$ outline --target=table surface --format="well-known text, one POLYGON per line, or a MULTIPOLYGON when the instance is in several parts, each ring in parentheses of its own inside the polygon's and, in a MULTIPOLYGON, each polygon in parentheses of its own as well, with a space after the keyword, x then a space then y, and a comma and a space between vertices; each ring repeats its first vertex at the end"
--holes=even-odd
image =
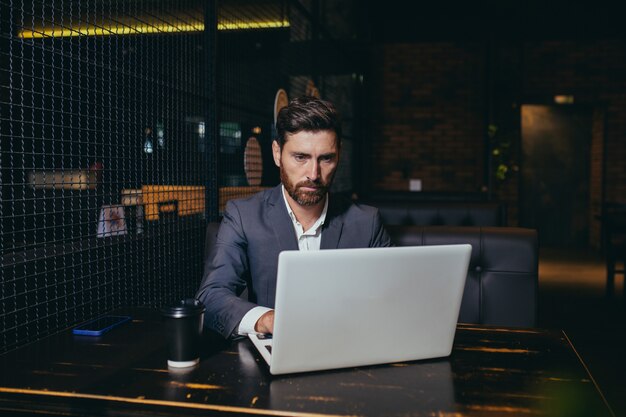
POLYGON ((248 339, 228 343, 211 334, 204 335, 202 360, 198 366, 184 370, 167 369, 163 326, 157 312, 149 309, 131 309, 114 312, 132 315, 133 320, 101 337, 75 336, 68 330, 4 355, 0 357, 0 414, 18 416, 22 414, 55 415, 187 416, 228 415, 317 416, 355 415, 362 416, 610 416, 614 415, 584 364, 563 332, 459 325, 452 354, 449 358, 273 377, 248 339))

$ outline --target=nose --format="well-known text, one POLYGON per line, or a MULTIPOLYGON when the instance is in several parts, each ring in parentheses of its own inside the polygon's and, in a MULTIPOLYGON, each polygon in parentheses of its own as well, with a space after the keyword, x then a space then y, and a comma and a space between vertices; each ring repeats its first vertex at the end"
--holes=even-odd
POLYGON ((316 181, 319 176, 320 165, 319 162, 314 159, 311 159, 311 162, 308 173, 307 178, 312 181, 316 181))

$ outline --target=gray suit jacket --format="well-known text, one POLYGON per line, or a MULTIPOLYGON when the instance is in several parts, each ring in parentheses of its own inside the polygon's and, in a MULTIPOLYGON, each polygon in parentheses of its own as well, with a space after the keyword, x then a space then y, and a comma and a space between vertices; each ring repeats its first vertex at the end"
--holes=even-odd
MULTIPOLYGON (((205 325, 226 337, 231 336, 246 312, 258 305, 274 308, 278 254, 284 250, 298 250, 296 235, 282 196, 281 185, 259 193, 247 199, 231 200, 227 204, 215 244, 206 259, 204 276, 196 297, 206 305, 205 325), (239 297, 246 287, 248 291, 248 301, 239 297)), ((342 197, 331 195, 326 218, 322 230, 321 249, 390 246, 391 241, 381 222, 378 210, 373 207, 355 204, 342 197)), ((323 273, 322 265, 319 273, 323 273)))

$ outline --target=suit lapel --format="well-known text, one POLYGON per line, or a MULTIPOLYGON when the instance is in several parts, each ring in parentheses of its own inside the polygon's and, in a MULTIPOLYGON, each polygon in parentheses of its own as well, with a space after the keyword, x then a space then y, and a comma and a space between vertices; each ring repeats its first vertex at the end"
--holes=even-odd
POLYGON ((343 226, 343 216, 341 214, 339 199, 337 196, 329 196, 329 205, 325 222, 322 232, 320 247, 320 249, 333 249, 338 248, 339 240, 340 239, 343 226))
POLYGON ((279 185, 273 189, 269 196, 267 201, 268 207, 267 215, 275 236, 279 250, 279 251, 288 250, 298 250, 298 244, 292 222, 286 208, 282 194, 282 186, 279 185))

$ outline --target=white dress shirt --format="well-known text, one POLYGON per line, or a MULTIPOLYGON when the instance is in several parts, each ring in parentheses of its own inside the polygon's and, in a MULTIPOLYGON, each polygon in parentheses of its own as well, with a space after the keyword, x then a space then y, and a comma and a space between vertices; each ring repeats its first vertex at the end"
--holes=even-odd
MULTIPOLYGON (((288 212, 293 224, 298 244, 299 250, 305 251, 310 250, 320 250, 322 227, 325 220, 327 212, 329 198, 327 193, 325 204, 322 212, 320 216, 310 229, 304 231, 303 227, 297 220, 286 198, 284 184, 282 188, 283 199, 288 212)), ((255 328, 256 323, 261 316, 272 309, 266 307, 258 306, 253 308, 245 314, 240 323, 237 332, 241 335, 245 335, 251 333, 256 333, 255 328)))

